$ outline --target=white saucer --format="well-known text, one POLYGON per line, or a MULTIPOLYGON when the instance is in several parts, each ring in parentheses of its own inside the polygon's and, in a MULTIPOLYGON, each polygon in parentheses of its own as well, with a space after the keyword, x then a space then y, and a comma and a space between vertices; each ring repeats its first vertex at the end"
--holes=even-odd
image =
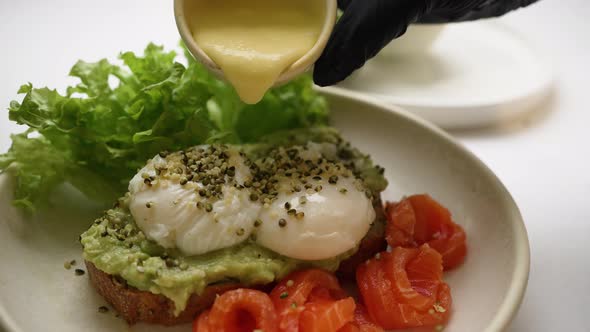
POLYGON ((339 88, 360 92, 403 107, 428 120, 446 128, 459 128, 489 125, 531 111, 533 107, 538 105, 551 90, 553 78, 551 69, 545 62, 542 55, 531 47, 518 34, 497 22, 491 21, 481 21, 447 25, 429 51, 411 54, 402 54, 396 51, 394 42, 343 83, 339 84, 339 88))

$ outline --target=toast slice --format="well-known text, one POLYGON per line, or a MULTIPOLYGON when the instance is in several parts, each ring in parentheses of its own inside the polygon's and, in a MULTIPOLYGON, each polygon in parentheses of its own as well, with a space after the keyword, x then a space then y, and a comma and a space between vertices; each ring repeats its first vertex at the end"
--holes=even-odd
MULTIPOLYGON (((189 298, 186 309, 177 316, 173 314, 175 304, 171 300, 162 295, 139 290, 129 285, 120 277, 107 274, 99 269, 90 262, 85 261, 89 278, 91 282, 98 292, 102 296, 110 303, 123 319, 131 325, 141 322, 168 326, 192 322, 197 315, 212 306, 217 294, 244 286, 237 283, 226 283, 207 286, 201 295, 194 294, 189 298)), ((374 203, 376 218, 371 228, 361 243, 357 253, 341 263, 340 267, 337 273, 342 278, 354 280, 356 267, 378 252, 382 251, 387 247, 384 236, 385 226, 385 217, 381 200, 375 198, 374 203)), ((263 287, 269 285, 259 285, 263 287)))
POLYGON ((168 326, 192 322, 198 314, 211 306, 217 295, 229 290, 239 288, 240 284, 231 284, 227 283, 208 286, 201 295, 193 294, 189 300, 186 309, 177 316, 173 315, 174 307, 174 303, 169 299, 162 295, 156 294, 146 291, 142 291, 128 285, 121 278, 107 274, 95 267, 92 263, 85 261, 89 278, 91 282, 100 295, 104 297, 127 323, 132 325, 138 322, 144 322, 152 324, 164 325, 168 326))

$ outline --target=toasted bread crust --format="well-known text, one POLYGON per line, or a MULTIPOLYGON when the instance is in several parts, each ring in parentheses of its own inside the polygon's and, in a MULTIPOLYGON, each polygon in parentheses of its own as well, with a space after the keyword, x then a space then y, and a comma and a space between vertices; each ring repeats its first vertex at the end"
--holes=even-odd
POLYGON ((201 312, 210 307, 215 299, 216 295, 232 289, 239 288, 240 284, 224 284, 208 286, 200 296, 195 294, 190 297, 186 309, 177 316, 173 315, 174 304, 171 300, 162 295, 158 295, 147 291, 141 291, 128 285, 123 281, 104 272, 95 267, 92 263, 85 261, 89 277, 91 282, 97 290, 113 307, 120 315, 124 319, 130 324, 134 324, 140 321, 153 324, 166 325, 174 325, 192 322, 195 317, 201 312))

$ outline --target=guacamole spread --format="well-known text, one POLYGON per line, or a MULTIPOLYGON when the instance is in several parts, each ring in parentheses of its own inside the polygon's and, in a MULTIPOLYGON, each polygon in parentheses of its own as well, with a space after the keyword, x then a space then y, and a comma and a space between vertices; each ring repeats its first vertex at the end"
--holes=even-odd
MULTIPOLYGON (((84 248, 84 259, 92 263, 99 269, 109 274, 119 276, 129 285, 141 290, 163 295, 175 303, 175 314, 182 313, 191 294, 199 294, 209 285, 227 282, 236 282, 246 285, 257 285, 270 283, 285 276, 295 270, 308 267, 318 267, 335 272, 341 262, 352 255, 357 250, 352 250, 331 259, 320 261, 304 261, 285 257, 262 247, 249 239, 235 246, 196 256, 186 256, 175 249, 166 249, 149 239, 145 235, 137 226, 128 208, 129 194, 117 201, 114 208, 108 211, 91 226, 81 237, 81 242, 84 248)), ((251 160, 265 155, 272 147, 301 145, 310 142, 330 144, 334 146, 334 158, 347 165, 372 193, 375 198, 387 185, 382 168, 373 165, 369 157, 363 154, 342 139, 336 130, 329 128, 321 128, 312 130, 292 131, 267 137, 260 144, 243 146, 244 152, 251 160)))

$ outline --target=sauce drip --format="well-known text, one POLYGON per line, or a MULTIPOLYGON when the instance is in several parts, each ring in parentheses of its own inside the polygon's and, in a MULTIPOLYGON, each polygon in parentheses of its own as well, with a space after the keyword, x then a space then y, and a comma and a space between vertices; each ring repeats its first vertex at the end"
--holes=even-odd
POLYGON ((207 55, 220 67, 228 81, 233 85, 241 99, 246 103, 253 104, 259 102, 269 88, 273 86, 279 75, 308 52, 315 44, 321 32, 326 12, 324 1, 310 0, 195 0, 187 4, 189 23, 194 39, 207 55))

